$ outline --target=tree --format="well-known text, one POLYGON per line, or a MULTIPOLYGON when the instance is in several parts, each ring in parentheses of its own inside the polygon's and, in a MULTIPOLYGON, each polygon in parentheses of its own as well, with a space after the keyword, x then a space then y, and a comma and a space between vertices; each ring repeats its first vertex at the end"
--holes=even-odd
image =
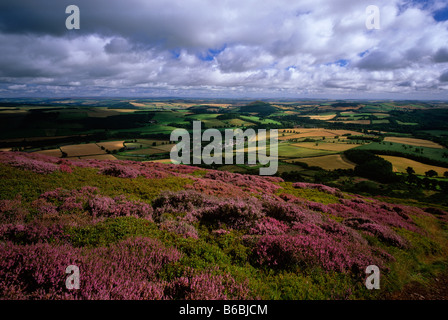
POLYGON ((445 171, 443 175, 444 175, 445 178, 448 178, 448 171, 445 171))
POLYGON ((430 189, 431 185, 431 180, 427 178, 429 177, 425 177, 422 181, 423 184, 426 189, 430 189))
POLYGON ((407 175, 411 175, 415 174, 415 170, 411 167, 407 167, 406 170, 406 172, 409 174, 407 175))
POLYGON ((425 176, 428 177, 436 177, 438 174, 436 171, 431 169, 432 170, 427 170, 429 171, 425 172, 425 176))

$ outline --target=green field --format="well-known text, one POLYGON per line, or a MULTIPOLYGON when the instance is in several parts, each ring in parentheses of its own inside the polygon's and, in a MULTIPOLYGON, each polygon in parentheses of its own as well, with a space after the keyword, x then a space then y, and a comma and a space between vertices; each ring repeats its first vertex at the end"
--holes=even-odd
POLYGON ((333 152, 324 150, 312 149, 294 146, 290 144, 281 143, 278 147, 278 153, 279 157, 292 158, 302 158, 318 156, 327 155, 336 153, 338 152, 333 152))
POLYGON ((448 164, 448 158, 443 156, 447 154, 447 149, 442 149, 423 147, 417 147, 408 145, 404 145, 400 143, 386 142, 374 142, 355 148, 362 150, 369 150, 380 153, 383 151, 400 152, 405 156, 407 155, 424 157, 429 159, 443 162, 448 164), (424 152, 417 151, 415 150, 421 150, 424 152))
POLYGON ((252 122, 264 124, 273 124, 280 125, 282 124, 278 121, 270 119, 261 119, 260 117, 256 116, 245 116, 241 115, 240 118, 244 120, 246 120, 252 122))

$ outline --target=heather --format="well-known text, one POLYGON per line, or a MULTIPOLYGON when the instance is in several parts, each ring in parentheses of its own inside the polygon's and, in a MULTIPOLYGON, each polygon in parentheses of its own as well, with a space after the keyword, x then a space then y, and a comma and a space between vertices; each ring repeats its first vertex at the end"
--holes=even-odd
POLYGON ((4 299, 380 299, 385 292, 391 292, 418 278, 426 281, 447 267, 447 214, 444 210, 390 203, 383 200, 345 193, 333 187, 302 182, 288 183, 277 177, 254 176, 183 166, 125 161, 67 160, 26 153, 0 152, 0 297, 4 299), (365 267, 375 264, 382 270, 382 291, 369 291, 364 287, 365 267), (81 286, 79 290, 65 289, 65 268, 71 264, 80 266, 81 286))

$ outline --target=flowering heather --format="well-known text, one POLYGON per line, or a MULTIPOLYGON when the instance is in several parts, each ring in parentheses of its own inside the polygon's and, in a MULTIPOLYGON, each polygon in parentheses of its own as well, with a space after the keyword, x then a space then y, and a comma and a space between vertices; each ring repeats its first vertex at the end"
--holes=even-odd
POLYGON ((22 200, 19 194, 15 199, 11 200, 0 200, 0 223, 5 223, 22 222, 28 213, 28 212, 22 205, 22 200))
POLYGON ((264 216, 261 204, 257 199, 253 198, 248 200, 234 199, 217 200, 211 205, 202 209, 198 212, 199 220, 209 224, 225 224, 229 227, 238 229, 250 227, 256 221, 264 216))
POLYGON ((194 272, 194 270, 187 268, 183 275, 170 283, 168 289, 169 298, 191 300, 217 300, 240 299, 248 299, 249 294, 248 284, 246 280, 244 283, 237 283, 233 277, 227 273, 221 274, 214 274, 220 269, 217 268, 200 273, 194 272))
POLYGON ((41 243, 30 245, 17 245, 8 241, 0 243, 0 297, 7 299, 59 299, 68 298, 69 293, 65 289, 65 280, 66 278, 65 269, 68 265, 79 264, 80 250, 67 245, 56 246, 45 243, 41 243))
POLYGON ((57 206, 57 212, 80 212, 84 211, 85 206, 88 200, 94 197, 98 193, 98 189, 94 187, 87 186, 77 190, 67 190, 60 188, 50 191, 41 194, 40 198, 45 200, 49 203, 57 206))
POLYGON ((223 235, 230 234, 230 231, 229 230, 221 229, 216 229, 212 231, 212 233, 219 236, 219 235, 223 235))
POLYGON ((0 240, 8 240, 12 241, 16 243, 24 244, 28 244, 42 242, 47 242, 60 239, 67 238, 63 231, 63 227, 58 224, 54 224, 49 226, 45 226, 39 223, 31 223, 27 224, 6 224, 0 225, 0 240))
POLYGON ((180 235, 184 237, 185 238, 189 238, 198 239, 198 233, 195 227, 194 226, 183 221, 172 220, 170 219, 165 221, 160 224, 161 229, 163 229, 180 235))
POLYGON ((127 201, 124 196, 120 196, 113 198, 107 197, 95 196, 88 201, 88 208, 94 217, 110 217, 131 216, 145 218, 152 220, 152 214, 153 210, 150 204, 141 202, 127 201))
POLYGON ((109 217, 132 216, 152 220, 152 216, 153 210, 151 205, 145 202, 133 201, 128 201, 123 195, 112 198, 104 196, 98 195, 98 188, 87 186, 77 190, 65 190, 61 188, 46 192, 41 195, 39 199, 33 202, 37 207, 39 212, 54 214, 60 212, 70 213, 71 212, 83 212, 88 211, 94 217, 109 217))
POLYGON ((292 203, 282 201, 268 200, 263 203, 263 210, 266 215, 281 221, 290 222, 312 222, 316 223, 321 221, 321 214, 302 207, 292 203))
POLYGON ((221 181, 240 187, 244 190, 249 192, 262 193, 273 193, 282 187, 275 184, 276 183, 284 182, 282 178, 276 177, 264 177, 252 175, 245 175, 236 173, 232 173, 224 171, 210 170, 204 176, 204 178, 213 179, 211 180, 221 181))
MULTIPOLYGON (((358 218, 367 218, 379 224, 397 228, 401 228, 416 232, 422 232, 409 217, 410 216, 404 212, 409 212, 410 210, 404 206, 400 206, 390 207, 378 202, 368 202, 363 200, 357 199, 350 200, 342 199, 340 204, 329 204, 328 206, 333 209, 333 214, 345 218, 357 217, 358 218)), ((412 214, 421 215, 426 215, 423 210, 416 208, 412 214)))
POLYGON ((198 192, 189 190, 184 190, 177 192, 170 192, 172 191, 165 192, 158 196, 152 203, 154 208, 159 211, 170 212, 185 212, 190 211, 198 207, 203 206, 206 201, 206 197, 202 194, 198 192))
POLYGON ((250 228, 249 233, 255 235, 276 235, 285 234, 289 228, 286 224, 271 217, 265 217, 255 223, 254 227, 250 228))
POLYGON ((315 225, 303 224, 305 225, 297 224, 294 229, 297 234, 271 235, 262 236, 254 248, 254 253, 257 258, 260 265, 276 268, 292 268, 295 266, 304 269, 314 268, 319 265, 322 269, 330 271, 346 272, 350 271, 356 274, 360 273, 367 266, 373 264, 381 266, 385 263, 379 258, 374 256, 368 246, 363 244, 349 241, 349 238, 333 236, 327 233, 321 228, 315 225))
POLYGON ((71 166, 65 163, 63 163, 59 165, 59 170, 62 172, 68 173, 72 173, 73 171, 71 166))
POLYGON ((115 164, 108 167, 106 167, 100 170, 99 173, 106 175, 122 178, 136 178, 139 174, 140 176, 140 171, 134 168, 127 166, 115 164))
POLYGON ((218 181, 211 179, 206 178, 190 177, 193 181, 193 183, 185 185, 185 189, 199 192, 203 194, 208 195, 219 197, 250 197, 250 195, 244 192, 242 188, 226 182, 222 181, 218 181))
POLYGON ((181 258, 181 254, 174 248, 166 248, 157 240, 145 238, 135 238, 125 240, 106 248, 81 249, 72 247, 68 245, 51 245, 43 243, 22 246, 16 245, 10 242, 0 243, 0 296, 9 299, 135 299, 163 299, 163 289, 166 284, 158 279, 157 274, 165 265, 177 261, 181 258), (80 268, 80 289, 70 291, 65 288, 65 267, 74 264, 80 268))
POLYGON ((49 156, 38 153, 15 152, 8 152, 0 151, 0 162, 2 163, 6 163, 13 162, 17 159, 21 159, 36 160, 42 162, 44 162, 54 164, 59 163, 57 162, 61 160, 58 158, 49 156))
POLYGON ((31 207, 35 208, 39 214, 44 215, 57 215, 58 213, 58 207, 52 203, 48 202, 46 199, 42 198, 38 198, 31 203, 31 207))
POLYGON ((407 271, 419 270, 429 261, 446 261, 444 221, 448 221, 446 212, 435 208, 420 208, 389 203, 361 196, 343 194, 337 189, 318 184, 284 182, 281 178, 253 176, 172 164, 111 160, 68 160, 27 153, 0 152, 3 195, 0 201, 0 299, 246 299, 259 296, 266 299, 289 298, 369 297, 373 292, 358 288, 365 279, 365 267, 373 264, 379 267, 388 284, 398 288, 407 271), (67 290, 65 268, 72 263, 80 268, 81 281, 79 290, 67 290), (15 167, 42 173, 38 176, 11 167, 15 167), (135 190, 134 194, 120 194, 118 190, 135 190), (66 173, 47 175, 56 170, 66 173), (138 199, 152 199, 151 204, 138 199), (396 258, 398 269, 392 265, 396 258), (184 186, 185 181, 191 181, 190 185, 184 186))
POLYGON ((351 227, 355 229, 364 231, 367 233, 376 237, 380 240, 394 246, 402 248, 406 248, 408 245, 405 241, 392 230, 388 227, 383 225, 378 224, 369 219, 357 218, 348 218, 343 221, 344 224, 351 227))
POLYGON ((42 174, 48 174, 53 172, 58 169, 57 165, 39 160, 30 159, 25 157, 18 156, 8 162, 11 166, 18 167, 27 170, 42 174))

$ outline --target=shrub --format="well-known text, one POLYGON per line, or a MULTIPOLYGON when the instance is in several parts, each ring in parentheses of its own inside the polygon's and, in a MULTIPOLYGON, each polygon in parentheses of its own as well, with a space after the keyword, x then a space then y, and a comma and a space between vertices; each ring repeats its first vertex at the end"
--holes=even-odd
POLYGON ((47 162, 33 159, 18 155, 6 162, 8 163, 12 166, 21 168, 27 170, 42 174, 49 174, 53 172, 58 169, 58 166, 52 163, 47 162))
POLYGON ((312 211, 299 206, 295 204, 282 201, 278 201, 270 199, 263 202, 263 210, 267 216, 271 217, 278 220, 288 222, 317 222, 321 221, 321 214, 312 211))
POLYGON ((171 220, 172 219, 168 220, 167 220, 160 224, 161 229, 181 235, 186 238, 189 238, 198 239, 198 233, 195 227, 194 226, 183 221, 171 220))
POLYGON ((239 229, 246 228, 252 226, 254 222, 264 217, 264 213, 262 211, 262 205, 256 198, 251 198, 247 200, 235 199, 225 199, 212 201, 202 208, 198 210, 197 215, 199 220, 204 223, 212 225, 221 224, 225 224, 229 227, 239 229))
POLYGON ((150 204, 142 202, 127 201, 124 196, 118 196, 114 198, 98 196, 95 196, 88 201, 88 210, 92 213, 93 217, 112 217, 131 216, 144 218, 152 220, 152 216, 153 210, 150 204))
POLYGON ((54 246, 44 243, 22 246, 15 245, 10 242, 0 243, 0 296, 9 299, 87 299, 91 300, 102 299, 164 299, 164 289, 167 283, 158 279, 157 274, 166 265, 179 260, 181 255, 176 249, 164 247, 158 240, 146 238, 135 238, 122 241, 105 248, 82 249, 74 248, 68 245, 58 245, 54 246), (65 286, 66 275, 65 270, 68 265, 77 265, 80 270, 80 289, 69 291, 65 286))
POLYGON ((115 164, 108 167, 106 167, 100 170, 99 173, 106 175, 122 178, 136 178, 139 174, 140 176, 140 171, 134 168, 117 164, 115 164))
POLYGON ((28 213, 28 212, 22 205, 22 199, 20 195, 15 197, 15 199, 11 200, 0 200, 0 223, 8 223, 23 222, 28 213))
POLYGON ((167 288, 168 296, 173 299, 192 300, 219 300, 236 299, 240 300, 249 298, 249 293, 248 282, 238 283, 236 281, 230 274, 220 271, 219 268, 210 269, 200 273, 194 271, 193 269, 187 268, 182 276, 175 279, 171 282, 167 288))

